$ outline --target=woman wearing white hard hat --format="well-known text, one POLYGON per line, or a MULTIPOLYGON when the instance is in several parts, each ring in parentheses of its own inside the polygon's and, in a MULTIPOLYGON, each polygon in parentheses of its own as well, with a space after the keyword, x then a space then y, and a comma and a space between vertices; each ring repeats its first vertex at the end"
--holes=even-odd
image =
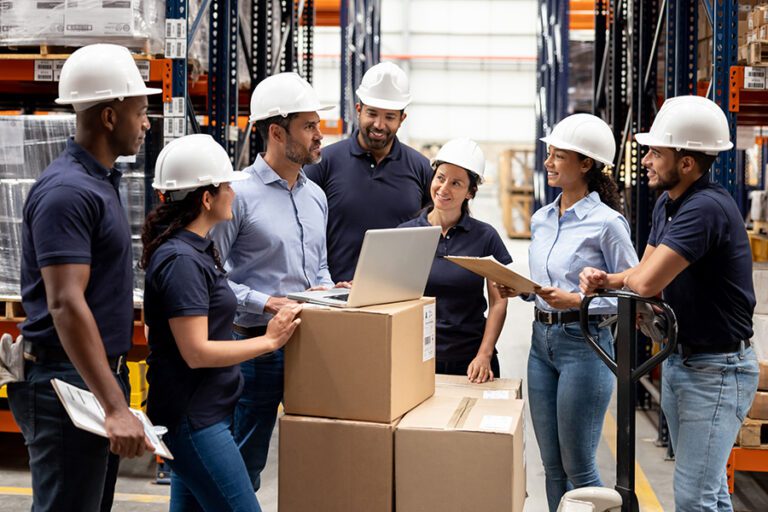
POLYGON ((510 264, 512 260, 501 239, 493 227, 470 216, 468 204, 475 195, 483 177, 485 166, 485 155, 474 141, 467 139, 452 139, 441 148, 432 164, 435 170, 430 189, 432 204, 416 218, 399 226, 441 226, 442 233, 424 295, 437 297, 436 326, 436 373, 466 375, 470 381, 480 383, 499 377, 499 365, 495 347, 506 317, 507 300, 483 278, 444 259, 445 255, 482 257, 491 256, 503 264, 510 264), (484 289, 487 289, 490 304, 486 303, 484 289))
POLYGON ((175 459, 167 461, 172 469, 170 510, 260 511, 246 468, 232 434, 233 412, 242 389, 242 378, 239 363, 283 347, 298 324, 300 306, 286 307, 270 321, 265 336, 232 342, 232 326, 237 304, 214 244, 207 236, 213 226, 231 218, 234 195, 230 182, 246 179, 248 174, 233 171, 227 152, 208 135, 190 135, 173 141, 162 150, 157 160, 153 187, 160 192, 163 202, 148 215, 142 234, 144 249, 140 264, 146 269, 144 306, 150 352, 148 359, 148 380, 151 386, 147 402, 147 414, 155 424, 168 427, 164 440, 175 459))
MULTIPOLYGON (((604 415, 609 403, 615 379, 612 373, 585 342, 579 326, 579 309, 582 298, 579 292, 579 273, 583 267, 597 267, 620 272, 637 264, 637 256, 631 241, 629 224, 622 214, 617 186, 603 168, 612 164, 615 154, 614 136, 609 126, 599 118, 588 114, 574 114, 562 120, 547 137, 540 139, 548 145, 548 156, 545 163, 548 185, 562 190, 554 201, 538 210, 532 217, 532 240, 529 250, 531 279, 543 286, 535 295, 525 298, 536 302, 531 349, 528 362, 528 395, 533 423, 545 470, 547 497, 550 511, 555 511, 563 494, 573 488, 603 485, 594 458, 601 434, 604 415)), ((589 324, 605 351, 613 355, 613 339, 609 328, 599 326, 605 315, 615 314, 616 303, 597 298, 591 304, 589 324)), ((515 296, 516 291, 499 286, 502 296, 515 296)))

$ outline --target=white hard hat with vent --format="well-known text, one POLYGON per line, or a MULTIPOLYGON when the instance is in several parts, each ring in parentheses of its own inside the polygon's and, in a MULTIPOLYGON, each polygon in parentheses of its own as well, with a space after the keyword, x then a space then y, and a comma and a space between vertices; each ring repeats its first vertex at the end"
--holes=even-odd
POLYGON ((392 110, 404 110, 411 100, 409 81, 404 71, 392 62, 383 62, 373 66, 364 74, 361 83, 356 92, 362 104, 377 108, 392 110))
POLYGON ((648 146, 682 149, 714 155, 732 148, 733 144, 730 140, 730 132, 728 122, 724 112, 717 104, 706 98, 692 95, 675 97, 666 100, 656 116, 649 132, 638 133, 634 136, 638 143, 648 146))
POLYGON ((285 117, 293 113, 322 111, 332 109, 333 105, 322 105, 319 100, 317 94, 309 82, 294 72, 286 72, 270 76, 261 81, 253 91, 250 104, 251 112, 249 120, 251 123, 279 115, 285 117))
POLYGON ((445 143, 438 152, 436 156, 432 161, 433 168, 436 169, 441 163, 449 163, 460 167, 478 176, 479 183, 482 183, 485 169, 485 157, 483 152, 476 142, 467 138, 456 138, 445 143))
POLYGON ((218 186, 222 183, 232 182, 247 179, 249 174, 241 171, 234 171, 229 156, 222 146, 215 141, 209 134, 192 134, 173 140, 162 149, 157 159, 155 167, 155 176, 151 187, 163 193, 168 193, 172 200, 181 200, 191 191, 203 186, 213 185, 218 186))
POLYGON ((76 111, 81 111, 103 102, 131 97, 152 95, 162 93, 161 89, 147 87, 135 62, 128 49, 122 46, 111 44, 93 44, 81 48, 72 53, 62 67, 59 83, 59 97, 54 101, 58 104, 71 104, 76 111))
POLYGON ((616 148, 613 132, 607 123, 594 115, 581 113, 568 116, 555 125, 551 133, 540 140, 551 146, 559 149, 573 151, 593 159, 606 165, 613 165, 616 148))

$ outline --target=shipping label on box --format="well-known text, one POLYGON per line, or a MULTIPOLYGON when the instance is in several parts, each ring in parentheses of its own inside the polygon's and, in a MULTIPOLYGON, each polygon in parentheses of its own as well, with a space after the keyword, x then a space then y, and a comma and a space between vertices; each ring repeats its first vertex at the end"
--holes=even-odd
POLYGON ((280 512, 341 511, 392 512, 394 500, 394 434, 396 423, 372 423, 285 415, 280 418, 279 429, 279 453, 278 504, 280 512))
POLYGON ((756 29, 751 29, 747 32, 746 41, 748 43, 752 43, 756 41, 757 41, 759 31, 756 29))
POLYGON ((132 36, 134 31, 134 9, 139 7, 138 0, 66 0, 65 20, 65 35, 69 36, 76 35, 88 37, 95 36, 132 36))
POLYGON ((424 319, 423 320, 423 341, 424 345, 423 350, 423 356, 422 360, 425 362, 435 358, 436 344, 436 304, 434 303, 424 305, 423 310, 424 319))
POLYGON ((458 512, 468 510, 502 510, 512 512, 522 512, 526 494, 524 454, 524 402, 520 400, 489 400, 435 395, 403 417, 395 431, 395 480, 396 511, 401 512, 458 512))
POLYGON ((766 89, 766 68, 762 67, 744 67, 744 82, 743 87, 746 89, 766 89))
POLYGON ((758 34, 758 38, 760 41, 764 41, 768 40, 768 25, 763 25, 759 27, 758 34))

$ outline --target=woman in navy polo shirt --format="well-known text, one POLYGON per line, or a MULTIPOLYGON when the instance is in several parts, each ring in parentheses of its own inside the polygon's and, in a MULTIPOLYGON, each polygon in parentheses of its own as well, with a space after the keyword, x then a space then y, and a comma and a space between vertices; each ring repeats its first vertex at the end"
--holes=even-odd
POLYGON ((174 456, 168 463, 172 467, 170 511, 204 510, 209 511, 260 511, 246 468, 231 432, 233 411, 242 387, 239 363, 278 349, 285 344, 300 320, 295 318, 301 307, 284 308, 270 321, 265 336, 232 342, 232 326, 237 304, 213 242, 205 237, 213 226, 231 218, 234 193, 229 183, 248 177, 242 172, 233 172, 227 153, 209 135, 191 135, 173 141, 162 150, 157 161, 154 188, 160 190, 163 203, 148 215, 142 234, 144 249, 141 264, 146 269, 145 314, 150 352, 147 362, 150 388, 147 406, 148 415, 154 423, 169 428, 164 440, 174 456))
MULTIPOLYGON (((532 279, 543 286, 534 297, 525 297, 536 302, 531 349, 528 362, 528 394, 532 420, 545 471, 547 497, 550 511, 555 511, 563 494, 573 488, 602 485, 595 456, 615 379, 612 373, 585 342, 579 326, 579 309, 582 297, 579 292, 579 273, 586 265, 617 273, 637 264, 637 256, 631 242, 629 224, 622 214, 617 186, 611 177, 603 172, 604 166, 612 164, 615 152, 614 137, 609 126, 599 118, 586 114, 575 114, 561 121, 543 141, 548 145, 548 157, 545 163, 548 185, 563 190, 555 201, 539 209, 532 217, 532 240, 529 249, 529 262, 532 279)), ((613 355, 613 339, 608 327, 598 327, 604 315, 615 314, 616 302, 597 298, 590 305, 590 326, 604 350, 613 355)), ((503 297, 517 295, 513 290, 498 286, 503 297)))
POLYGON ((467 375, 470 381, 481 383, 500 376, 499 365, 495 347, 506 317, 507 299, 501 297, 498 291, 481 277, 446 260, 443 256, 492 256, 504 265, 513 261, 494 227, 470 217, 468 203, 475 195, 484 173, 485 161, 483 153, 476 143, 468 139, 453 139, 442 147, 433 163, 435 171, 430 188, 433 205, 424 210, 420 216, 399 226, 442 226, 442 233, 424 294, 436 297, 437 318, 436 333, 437 347, 436 372, 443 374, 467 375), (490 305, 486 301, 483 288, 487 288, 490 305), (488 305, 487 320, 484 314, 488 305))

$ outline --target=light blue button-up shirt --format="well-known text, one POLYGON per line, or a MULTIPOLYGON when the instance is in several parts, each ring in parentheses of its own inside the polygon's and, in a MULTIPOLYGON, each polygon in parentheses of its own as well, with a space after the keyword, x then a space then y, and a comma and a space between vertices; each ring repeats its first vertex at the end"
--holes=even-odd
POLYGON ((264 326, 273 316, 263 311, 266 303, 271 296, 280 297, 315 286, 334 286, 327 267, 326 232, 328 209, 325 193, 301 172, 292 189, 259 155, 253 165, 243 170, 250 175, 249 179, 231 183, 236 195, 233 205, 233 217, 231 221, 220 224, 210 232, 227 270, 230 285, 237 297, 238 308, 234 323, 245 327, 264 326))
MULTIPOLYGON (((545 287, 556 287, 569 292, 579 292, 579 274, 584 267, 595 267, 611 273, 621 272, 638 264, 638 258, 631 241, 628 221, 619 213, 600 201, 598 192, 591 192, 559 216, 559 205, 562 194, 551 203, 538 210, 533 216, 531 222, 532 241, 529 247, 529 263, 532 280, 545 287)), ((594 299, 590 305, 590 314, 611 314, 616 312, 615 299, 594 299)), ((538 296, 534 299, 538 308, 545 311, 556 311, 538 296)))

